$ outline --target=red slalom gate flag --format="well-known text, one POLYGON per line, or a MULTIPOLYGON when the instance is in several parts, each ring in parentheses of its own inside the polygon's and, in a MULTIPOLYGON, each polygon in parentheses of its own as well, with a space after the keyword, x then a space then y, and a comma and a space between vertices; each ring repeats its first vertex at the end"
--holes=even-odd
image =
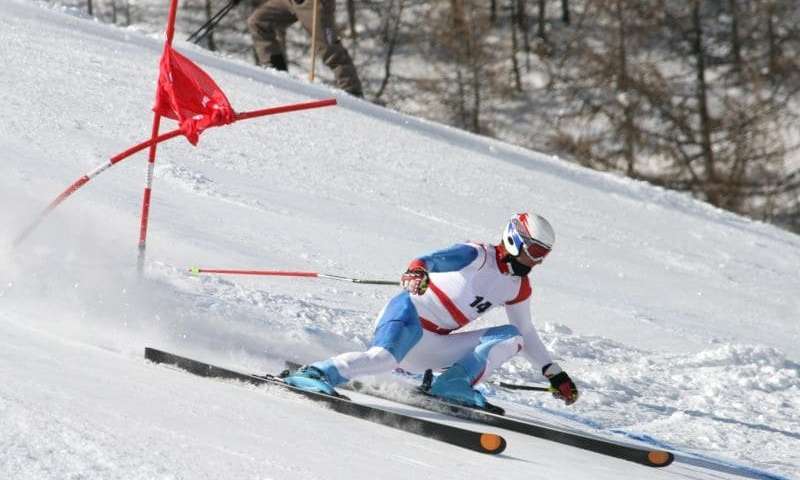
POLYGON ((156 114, 179 121, 181 132, 192 145, 196 145, 201 132, 208 128, 228 124, 236 120, 236 115, 226 96, 210 76, 190 60, 176 51, 171 46, 167 46, 161 59, 156 100, 153 110, 156 114))

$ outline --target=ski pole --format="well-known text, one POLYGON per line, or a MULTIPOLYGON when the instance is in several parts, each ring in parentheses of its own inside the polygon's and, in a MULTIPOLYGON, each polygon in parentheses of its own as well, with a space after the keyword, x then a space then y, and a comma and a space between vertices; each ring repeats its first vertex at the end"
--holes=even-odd
POLYGON ((268 270, 249 270, 227 269, 213 269, 193 267, 188 270, 194 274, 219 274, 242 275, 271 276, 300 277, 322 278, 361 284, 382 285, 399 285, 400 281, 391 281, 353 278, 316 272, 292 271, 268 270))
POLYGON ((203 40, 232 9, 237 6, 240 0, 232 0, 227 4, 214 15, 204 24, 188 37, 187 41, 196 44, 203 40))
POLYGON ((498 382, 494 384, 500 387, 511 390, 539 391, 544 392, 548 392, 552 393, 558 390, 552 387, 539 386, 519 384, 515 384, 503 382, 498 382))

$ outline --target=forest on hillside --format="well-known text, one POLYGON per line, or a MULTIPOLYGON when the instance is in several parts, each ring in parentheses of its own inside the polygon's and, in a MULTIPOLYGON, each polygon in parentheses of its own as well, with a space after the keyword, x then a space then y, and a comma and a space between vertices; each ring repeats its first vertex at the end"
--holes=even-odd
MULTIPOLYGON (((793 0, 437 0, 339 0, 336 5, 340 36, 354 60, 364 86, 367 101, 555 155, 591 168, 619 174, 690 194, 716 206, 800 232, 800 132, 797 127, 800 110, 800 10, 793 0)), ((183 0, 177 26, 187 36, 224 9, 227 13, 199 45, 252 62, 256 61, 246 21, 260 0, 183 0)), ((163 28, 168 1, 162 0, 50 0, 110 22, 153 33, 163 28)), ((310 68, 310 37, 297 23, 285 32, 290 74, 304 79, 310 68)), ((332 73, 316 64, 319 78, 330 83, 332 73)))

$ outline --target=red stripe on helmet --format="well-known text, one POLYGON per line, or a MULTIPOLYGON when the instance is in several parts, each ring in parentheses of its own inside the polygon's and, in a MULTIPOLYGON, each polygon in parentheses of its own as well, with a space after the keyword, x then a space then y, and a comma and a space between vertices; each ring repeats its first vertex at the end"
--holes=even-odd
POLYGON ((526 231, 527 236, 532 237, 530 228, 528 224, 528 215, 527 213, 517 214, 518 221, 519 220, 524 227, 526 231))

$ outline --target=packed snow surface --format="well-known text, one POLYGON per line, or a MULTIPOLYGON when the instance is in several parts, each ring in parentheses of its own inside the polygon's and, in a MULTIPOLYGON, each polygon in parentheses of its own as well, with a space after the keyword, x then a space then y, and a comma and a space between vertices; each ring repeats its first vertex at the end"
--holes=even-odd
MULTIPOLYGON (((798 478, 800 469, 800 237, 721 211, 683 195, 583 169, 553 158, 391 112, 295 78, 220 58, 179 41, 175 46, 202 65, 225 90, 238 112, 338 95, 339 106, 253 120, 205 132, 197 149, 180 138, 159 146, 144 279, 136 275, 137 238, 146 153, 128 159, 94 179, 65 202, 18 248, 11 247, 14 237, 69 184, 124 149, 149 137, 161 37, 101 25, 67 10, 52 10, 20 0, 0 0, 0 112, 0 201, 0 404, 0 479, 199 478, 454 478, 493 474, 499 478, 798 478), (674 450, 679 460, 659 471, 508 432, 509 447, 503 456, 489 457, 331 412, 286 393, 199 378, 142 360, 146 344, 247 371, 276 371, 285 359, 313 361, 344 350, 363 348, 369 341, 375 314, 397 289, 309 279, 193 276, 188 267, 305 270, 365 278, 396 279, 410 258, 466 239, 495 242, 505 219, 523 209, 546 215, 557 231, 556 250, 533 274, 533 315, 546 343, 583 390, 580 402, 569 408, 541 394, 489 391, 518 414, 619 441, 644 443, 674 450)), ((510 362, 493 378, 517 383, 543 380, 522 358, 510 362)), ((478 327, 504 322, 502 311, 481 320, 478 327)))

